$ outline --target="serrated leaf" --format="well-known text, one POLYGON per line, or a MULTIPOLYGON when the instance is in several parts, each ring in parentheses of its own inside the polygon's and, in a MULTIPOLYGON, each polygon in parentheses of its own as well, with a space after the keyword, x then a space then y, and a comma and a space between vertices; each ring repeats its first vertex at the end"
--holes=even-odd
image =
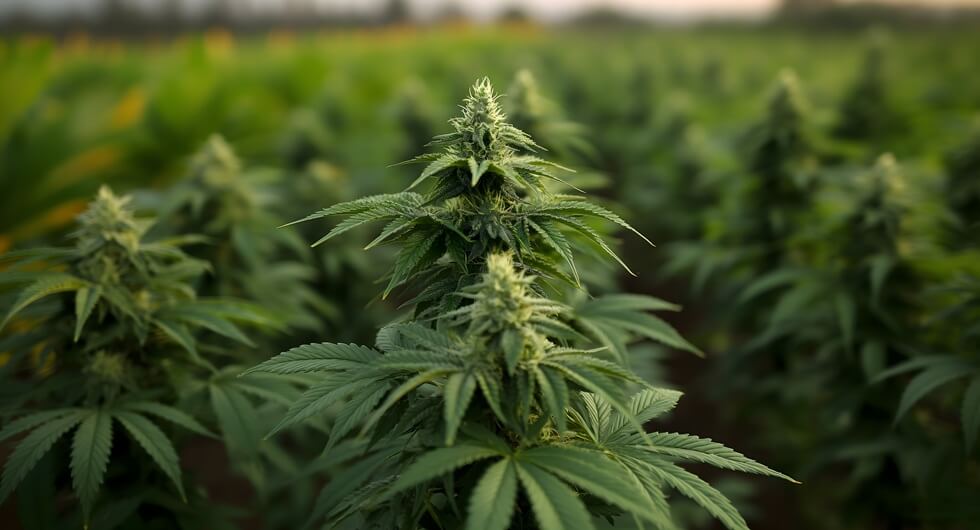
POLYGON ((61 436, 74 427, 84 418, 84 414, 80 412, 74 412, 50 420, 37 427, 20 442, 13 451, 4 466, 2 478, 0 482, 0 504, 4 501, 44 455, 48 452, 61 436))
POLYGON ((624 479, 625 470, 617 463, 597 452, 579 448, 551 446, 534 448, 520 454, 519 458, 522 463, 529 463, 542 468, 583 489, 593 495, 640 517, 656 522, 659 518, 658 511, 648 498, 640 493, 639 484, 632 484, 624 479))
POLYGON ((215 435, 190 415, 182 411, 172 407, 158 403, 145 401, 125 404, 121 408, 125 410, 144 413, 153 415, 171 422, 188 430, 195 433, 210 437, 214 437, 215 435))
POLYGON ((70 275, 58 273, 47 276, 40 279, 23 289, 0 323, 0 331, 4 328, 11 318, 28 306, 48 296, 59 293, 75 291, 89 286, 89 283, 70 275))
POLYGON ((488 447, 472 445, 463 443, 450 447, 431 450, 423 454, 412 462, 399 477, 389 490, 389 494, 393 494, 408 488, 433 479, 458 468, 478 461, 496 456, 501 456, 499 452, 488 447))
POLYGON ((444 410, 443 415, 445 423, 445 445, 451 446, 455 441, 457 431, 465 415, 476 388, 476 379, 471 373, 455 373, 448 378, 443 390, 444 410))
POLYGON ((71 457, 71 472, 75 491, 81 502, 86 518, 91 514, 92 507, 104 479, 112 444, 112 414, 100 409, 91 412, 80 424, 74 435, 71 457))
POLYGON ((258 444, 262 437, 261 427, 257 413, 248 398, 241 392, 228 386, 217 383, 213 383, 208 386, 211 400, 211 405, 225 442, 232 450, 252 454, 257 450, 258 444))
POLYGON ((796 483, 794 479, 746 457, 740 453, 710 439, 697 437, 693 435, 674 433, 648 433, 651 445, 638 446, 643 450, 653 453, 711 465, 719 468, 780 478, 796 483))
POLYGON ((120 411, 113 414, 113 415, 146 452, 174 484, 183 500, 186 496, 182 482, 178 456, 171 442, 157 426, 143 416, 132 412, 120 411))
POLYGON ((569 401, 567 385, 562 377, 550 367, 534 367, 534 373, 547 410, 555 423, 555 428, 560 432, 567 431, 566 411, 569 401))
POLYGON ((524 348, 525 343, 523 334, 519 329, 511 328, 507 328, 501 336, 501 343, 507 368, 509 374, 513 374, 524 348))
POLYGON ((0 432, 0 442, 42 424, 70 414, 78 413, 81 409, 57 409, 59 410, 40 411, 18 418, 7 423, 0 432))
POLYGON ((477 483, 470 497, 468 515, 466 522, 466 530, 507 530, 513 516, 514 504, 516 500, 517 478, 515 467, 510 458, 505 458, 489 466, 477 483))
POLYGON ((321 371, 342 370, 362 367, 381 357, 379 353, 370 348, 354 344, 314 343, 293 348, 261 363, 243 372, 242 376, 258 372, 281 374, 291 374, 321 371))
POLYGON ((91 287, 84 287, 76 291, 75 306, 76 323, 73 341, 77 342, 80 338, 81 332, 94 307, 100 299, 102 290, 101 286, 93 286, 91 287))
POLYGON ((541 530, 594 530, 594 526, 590 515, 585 506, 573 490, 552 475, 533 465, 517 463, 516 467, 519 479, 526 492, 536 519, 541 530))
POLYGON ((653 460, 648 462, 656 473, 664 482, 701 506, 728 528, 732 530, 749 530, 746 522, 731 502, 719 491, 697 476, 670 462, 653 460))

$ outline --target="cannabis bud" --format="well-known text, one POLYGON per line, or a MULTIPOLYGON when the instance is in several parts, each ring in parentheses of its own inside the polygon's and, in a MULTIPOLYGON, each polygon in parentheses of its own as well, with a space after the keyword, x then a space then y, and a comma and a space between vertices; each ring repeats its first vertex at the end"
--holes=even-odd
POLYGON ((146 229, 145 225, 136 220, 129 205, 130 197, 118 197, 106 186, 102 186, 95 199, 78 218, 79 228, 72 234, 76 240, 78 253, 82 260, 79 266, 81 272, 90 279, 97 280, 118 281, 124 273, 132 267, 143 268, 140 258, 140 241, 146 229))

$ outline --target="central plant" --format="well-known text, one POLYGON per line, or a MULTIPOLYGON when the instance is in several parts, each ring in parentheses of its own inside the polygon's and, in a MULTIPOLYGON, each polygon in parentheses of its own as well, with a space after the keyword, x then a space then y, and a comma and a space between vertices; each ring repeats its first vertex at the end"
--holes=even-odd
POLYGON ((713 441, 685 434, 644 432, 643 424, 673 408, 681 393, 649 386, 631 371, 618 345, 639 335, 693 350, 669 325, 647 311, 676 310, 676 306, 651 297, 616 295, 592 299, 592 311, 578 311, 556 299, 569 290, 558 288, 562 282, 582 289, 573 255, 582 246, 620 260, 600 235, 599 226, 608 222, 636 232, 616 214, 574 196, 550 193, 555 165, 532 155, 540 149, 527 134, 508 124, 487 78, 474 84, 449 132, 431 142, 444 151, 415 158, 428 164, 407 192, 363 198, 327 208, 300 221, 336 215, 345 217, 320 242, 370 222, 384 221, 384 228, 368 248, 384 243, 401 244, 383 296, 402 286, 412 290, 412 317, 386 326, 378 334, 375 347, 328 343, 308 344, 283 353, 250 370, 275 374, 315 374, 311 387, 292 405, 276 431, 329 412, 333 417, 323 463, 334 472, 318 501, 311 520, 342 528, 465 528, 475 530, 503 530, 507 528, 591 529, 599 517, 648 528, 674 528, 667 499, 668 488, 692 498, 731 529, 747 529, 744 519, 721 493, 676 463, 684 459, 732 470, 789 478, 713 441), (434 179, 426 195, 410 190, 434 179))

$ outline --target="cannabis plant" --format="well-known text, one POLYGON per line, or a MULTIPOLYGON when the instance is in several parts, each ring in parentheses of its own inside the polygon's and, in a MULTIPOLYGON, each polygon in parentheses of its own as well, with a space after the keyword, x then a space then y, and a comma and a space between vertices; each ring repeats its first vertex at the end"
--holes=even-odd
POLYGON ((245 170, 232 148, 220 135, 213 135, 192 160, 187 177, 164 195, 161 208, 161 228, 177 234, 196 233, 208 238, 191 249, 196 256, 212 264, 214 273, 203 278, 197 290, 204 294, 239 297, 261 303, 280 317, 289 327, 316 330, 323 326, 321 315, 336 314, 337 310, 310 287, 316 271, 309 264, 312 260, 309 250, 293 230, 275 230, 281 223, 271 211, 278 198, 268 175, 245 170))
POLYGON ((620 261, 591 225, 605 221, 632 231, 621 217, 578 196, 551 193, 544 183, 554 179, 552 164, 532 154, 539 148, 527 134, 508 123, 487 78, 475 83, 450 131, 431 142, 443 150, 414 159, 428 163, 408 191, 364 198, 326 208, 300 221, 336 215, 344 219, 320 240, 324 242, 366 223, 382 222, 385 227, 369 247, 391 242, 400 246, 382 295, 410 289, 411 315, 379 330, 375 347, 333 343, 308 344, 289 350, 251 369, 249 373, 316 375, 315 383, 291 406, 276 431, 334 411, 324 456, 336 472, 318 500, 311 519, 333 528, 594 529, 594 518, 627 519, 641 526, 673 528, 667 494, 672 489, 695 500, 731 529, 745 529, 745 521, 723 495, 677 463, 690 460, 739 471, 789 478, 710 440, 674 433, 647 433, 642 425, 671 409, 681 394, 648 386, 630 370, 603 330, 654 337, 674 346, 691 348, 674 329, 646 311, 677 309, 670 304, 650 297, 619 295, 594 300, 593 314, 579 313, 549 294, 557 284, 579 285, 574 253, 589 245, 620 261), (412 190, 431 183, 425 194, 412 190))
MULTIPOLYGON (((921 481, 925 476, 914 471, 931 457, 920 426, 908 423, 892 424, 902 388, 895 384, 872 384, 889 373, 888 369, 917 354, 923 335, 918 301, 923 283, 905 249, 903 221, 907 208, 902 199, 903 180, 893 158, 886 155, 857 181, 851 192, 857 198, 850 210, 817 235, 826 244, 821 253, 808 256, 793 267, 781 268, 752 282, 740 293, 743 303, 763 295, 769 298, 766 322, 753 340, 739 351, 725 373, 741 381, 740 387, 751 404, 751 395, 771 408, 766 421, 770 444, 784 446, 792 439, 798 453, 815 455, 805 460, 810 473, 821 472, 810 481, 825 499, 860 498, 861 502, 840 513, 838 524, 867 524, 872 520, 904 525, 923 516, 916 511, 928 495, 921 481), (828 465, 843 465, 852 473, 848 481, 828 477, 828 465)), ((813 512, 809 516, 823 519, 823 515, 813 512)))
POLYGON ((816 171, 811 140, 804 112, 805 108, 796 76, 784 71, 770 97, 766 116, 747 133, 745 153, 730 203, 723 205, 719 215, 707 218, 705 229, 707 242, 682 243, 676 246, 670 267, 675 270, 693 270, 696 286, 702 286, 711 276, 722 272, 734 277, 732 284, 772 272, 787 262, 793 246, 793 240, 807 213, 814 189, 816 171))
POLYGON ((215 339, 248 344, 249 340, 240 325, 269 326, 275 321, 261 310, 233 299, 197 297, 193 283, 210 268, 207 263, 190 257, 180 248, 198 240, 187 236, 152 240, 145 236, 152 223, 135 217, 126 198, 119 198, 104 186, 79 219, 71 247, 39 248, 7 253, 2 257, 8 266, 0 274, 0 283, 23 286, 11 299, 0 326, 6 328, 0 347, 11 355, 2 370, 3 385, 19 390, 4 396, 1 441, 24 434, 5 463, 0 488, 0 502, 27 480, 29 486, 18 489, 25 521, 65 518, 77 525, 110 517, 121 522, 130 517, 171 527, 212 527, 217 512, 193 512, 192 504, 202 502, 202 491, 189 487, 182 474, 170 427, 177 427, 181 434, 214 435, 193 415, 178 407, 176 383, 188 375, 213 370, 211 345, 215 339), (59 513, 54 499, 71 486, 82 512, 59 513), (69 466, 54 466, 51 460, 65 456, 69 466), (105 482, 113 494, 101 494, 105 482))

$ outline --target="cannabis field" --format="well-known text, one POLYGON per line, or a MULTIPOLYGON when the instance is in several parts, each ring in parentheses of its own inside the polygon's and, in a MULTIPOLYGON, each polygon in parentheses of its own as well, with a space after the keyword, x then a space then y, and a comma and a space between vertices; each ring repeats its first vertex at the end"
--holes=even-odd
POLYGON ((494 28, 390 29, 239 37, 218 31, 169 41, 118 42, 77 36, 0 38, 0 527, 7 529, 542 529, 978 529, 980 520, 980 33, 964 29, 810 33, 783 29, 714 28, 656 31, 549 30, 518 25, 494 28))

